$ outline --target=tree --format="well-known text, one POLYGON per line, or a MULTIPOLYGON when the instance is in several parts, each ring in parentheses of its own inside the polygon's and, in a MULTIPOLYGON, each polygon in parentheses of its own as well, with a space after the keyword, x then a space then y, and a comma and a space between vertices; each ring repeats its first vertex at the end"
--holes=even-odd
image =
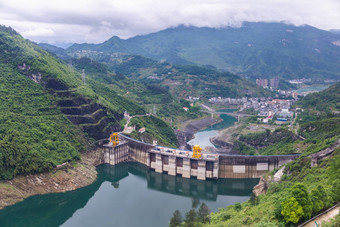
POLYGON ((253 192, 249 200, 249 201, 252 206, 255 206, 259 204, 259 199, 253 192))
POLYGON ((330 205, 329 196, 322 185, 318 185, 317 189, 320 193, 322 202, 323 202, 323 209, 325 209, 329 207, 330 205))
POLYGON ((284 218, 286 223, 292 222, 293 223, 298 223, 300 219, 303 215, 304 214, 303 209, 302 207, 294 197, 290 197, 292 198, 287 199, 281 204, 282 208, 281 214, 282 214, 284 218))
POLYGON ((208 207, 205 203, 202 203, 202 204, 199 209, 197 215, 198 220, 203 223, 206 223, 210 221, 210 215, 209 217, 210 211, 208 207))
POLYGON ((195 227, 195 223, 196 217, 197 215, 195 210, 193 209, 192 209, 184 215, 186 215, 184 226, 187 227, 195 227))
POLYGON ((238 202, 236 204, 235 202, 234 208, 236 211, 240 211, 242 208, 241 204, 238 202))
POLYGON ((298 202, 301 206, 303 210, 303 216, 305 220, 306 220, 310 219, 312 212, 313 205, 306 188, 303 184, 299 183, 296 183, 292 188, 291 193, 292 197, 294 197, 298 202))
POLYGON ((323 209, 324 205, 322 199, 323 199, 321 195, 320 191, 315 188, 311 191, 311 200, 313 204, 313 215, 318 214, 319 211, 323 209))
POLYGON ((340 201, 340 180, 338 179, 334 181, 332 185, 331 192, 332 192, 331 196, 332 196, 334 202, 336 202, 340 201))
POLYGON ((181 225, 182 221, 182 216, 179 210, 176 210, 173 215, 173 216, 170 221, 169 226, 170 227, 176 227, 181 225))

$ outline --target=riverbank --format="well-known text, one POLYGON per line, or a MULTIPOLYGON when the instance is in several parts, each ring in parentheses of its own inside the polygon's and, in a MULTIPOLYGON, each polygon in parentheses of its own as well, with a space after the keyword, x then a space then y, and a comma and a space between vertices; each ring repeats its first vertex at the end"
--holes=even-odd
POLYGON ((81 160, 75 166, 69 165, 65 165, 65 166, 47 173, 35 174, 23 176, 18 176, 11 180, 0 182, 0 210, 7 206, 12 205, 25 199, 26 198, 34 195, 50 193, 63 192, 77 189, 88 185, 92 183, 96 180, 97 176, 96 166, 101 164, 101 156, 102 154, 100 150, 96 150, 81 154, 81 160))
POLYGON ((242 128, 244 122, 242 121, 240 122, 236 122, 231 126, 225 129, 219 130, 218 135, 214 137, 210 138, 210 142, 215 146, 219 148, 215 148, 214 150, 219 153, 232 153, 232 149, 235 138, 234 139, 233 134, 238 133, 239 133, 242 128))
POLYGON ((179 130, 182 133, 180 134, 185 134, 185 141, 183 140, 181 145, 180 143, 180 147, 187 147, 187 149, 191 149, 188 147, 187 146, 187 142, 193 139, 194 139, 194 134, 201 130, 202 130, 210 126, 220 122, 223 121, 221 118, 217 118, 205 117, 204 118, 186 121, 187 122, 182 122, 183 127, 179 130))

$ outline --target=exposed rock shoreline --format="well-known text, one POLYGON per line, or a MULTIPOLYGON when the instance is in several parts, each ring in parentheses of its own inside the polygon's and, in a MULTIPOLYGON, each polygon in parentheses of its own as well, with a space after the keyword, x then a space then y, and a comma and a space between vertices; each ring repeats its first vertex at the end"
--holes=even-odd
POLYGON ((212 119, 211 117, 207 117, 202 119, 191 121, 190 123, 188 122, 183 122, 183 125, 185 125, 184 129, 180 130, 178 130, 175 132, 178 140, 180 144, 179 144, 181 148, 192 149, 189 147, 191 146, 187 144, 188 141, 194 138, 194 134, 200 130, 204 129, 210 126, 220 122, 223 120, 221 119, 212 119))
POLYGON ((195 133, 210 126, 222 121, 222 119, 213 119, 209 117, 207 117, 202 119, 201 119, 187 125, 186 126, 184 130, 184 131, 188 136, 187 135, 188 140, 194 139, 193 138, 195 133))
POLYGON ((96 166, 102 163, 102 153, 99 149, 84 153, 81 155, 82 159, 75 166, 67 165, 63 168, 57 169, 47 173, 35 174, 23 176, 18 176, 11 180, 0 182, 0 209, 1 209, 21 201, 28 197, 35 195, 42 194, 62 192, 73 190, 86 186, 92 183, 96 180, 97 176, 96 166))

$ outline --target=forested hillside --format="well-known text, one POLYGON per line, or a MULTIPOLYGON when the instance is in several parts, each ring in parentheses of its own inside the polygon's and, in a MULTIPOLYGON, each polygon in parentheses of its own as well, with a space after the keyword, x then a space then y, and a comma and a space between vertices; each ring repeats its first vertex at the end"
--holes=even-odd
MULTIPOLYGON (((78 71, 62 62, 30 41, 24 39, 11 28, 0 26, 0 33, 0 160, 0 179, 9 179, 19 174, 33 173, 47 171, 64 162, 76 160, 80 158, 79 152, 86 150, 89 143, 94 140, 107 138, 112 131, 121 131, 124 123, 123 112, 128 109, 132 113, 145 113, 144 109, 132 101, 120 96, 112 91, 108 91, 94 80, 86 81, 78 71)), ((167 140, 169 134, 164 135, 164 144, 174 143, 167 140)), ((162 132, 157 136, 162 137, 162 132)))
MULTIPOLYGON (((196 211, 193 209, 189 212, 185 214, 185 218, 183 222, 184 226, 250 226, 261 227, 266 226, 270 227, 279 226, 296 226, 334 205, 340 202, 340 145, 340 129, 339 118, 329 118, 323 120, 305 123, 301 127, 299 134, 306 136, 305 140, 298 139, 290 131, 283 129, 279 129, 273 132, 267 131, 261 133, 239 136, 242 142, 259 149, 259 154, 286 154, 296 152, 301 153, 300 157, 289 163, 284 166, 283 174, 280 179, 273 180, 274 175, 279 170, 275 169, 264 176, 259 191, 264 190, 265 194, 255 195, 254 193, 249 200, 241 204, 237 203, 234 205, 220 208, 218 212, 209 214, 209 212, 202 215, 200 210, 196 211), (311 165, 312 159, 312 155, 318 155, 319 151, 328 152, 328 155, 320 155, 316 167, 311 165)), ((340 226, 339 214, 336 219, 329 226, 340 226)), ((174 214, 172 220, 174 220, 176 215, 174 214)))
MULTIPOLYGON (((256 196, 254 193, 247 202, 241 204, 237 202, 235 205, 222 208, 217 212, 211 214, 203 219, 200 216, 189 223, 205 226, 296 226, 334 205, 340 202, 340 127, 339 117, 332 115, 325 115, 314 121, 310 119, 301 124, 297 133, 289 130, 289 127, 281 127, 272 132, 268 129, 263 132, 240 135, 237 145, 241 152, 256 154, 255 149, 259 154, 272 155, 277 154, 300 153, 300 157, 285 165, 281 179, 273 180, 274 175, 278 170, 276 169, 264 176, 264 180, 261 187, 266 193, 256 196), (317 165, 312 164, 312 158, 317 159, 317 165)), ((339 85, 337 84, 324 91, 310 95, 302 99, 299 103, 306 108, 303 113, 316 109, 321 113, 326 109, 318 109, 319 102, 323 107, 332 109, 338 102, 339 85), (319 101, 311 105, 312 98, 319 101)), ((340 226, 339 216, 329 226, 340 226)), ((186 219, 183 224, 187 225, 190 220, 186 219)))
MULTIPOLYGON (((77 59, 70 59, 68 62, 78 70, 86 75, 86 82, 92 89, 112 103, 120 103, 130 115, 142 115, 150 112, 168 122, 171 122, 175 125, 181 121, 202 116, 204 113, 199 112, 196 106, 191 107, 187 101, 183 100, 176 94, 172 94, 169 88, 158 83, 149 83, 142 79, 139 80, 128 74, 119 72, 113 74, 108 65, 84 57, 77 59), (134 105, 130 106, 131 102, 131 100, 143 107, 141 110, 134 105), (187 107, 189 111, 184 111, 182 107, 187 107)), ((123 70, 136 72, 132 66, 126 65, 123 70)))
POLYGON ((271 94, 269 90, 264 89, 257 85, 234 74, 226 72, 221 72, 212 67, 201 67, 193 65, 173 65, 165 62, 161 63, 141 56, 128 55, 124 54, 111 54, 87 52, 82 52, 71 56, 79 58, 76 62, 83 61, 84 57, 103 63, 111 70, 117 74, 137 81, 146 86, 146 90, 139 87, 140 93, 144 99, 149 99, 154 96, 153 92, 157 92, 157 97, 166 93, 165 97, 169 97, 168 93, 177 98, 187 98, 190 96, 205 98, 209 98, 218 96, 225 97, 242 97, 246 96, 259 97, 268 96, 271 94))
POLYGON ((297 26, 281 23, 245 22, 241 27, 207 28, 190 27, 182 26, 171 28, 150 34, 134 37, 124 40, 114 36, 110 39, 100 44, 75 44, 67 49, 68 54, 75 54, 83 52, 94 54, 102 53, 106 54, 125 53, 137 55, 178 64, 187 64, 210 65, 220 69, 253 78, 265 77, 270 78, 279 76, 284 79, 290 79, 306 77, 316 79, 339 79, 340 67, 338 61, 340 48, 338 44, 340 38, 339 34, 318 29, 307 25, 297 26))
POLYGON ((304 123, 309 121, 313 121, 335 116, 339 116, 340 112, 340 82, 337 83, 322 91, 317 93, 313 93, 308 95, 304 97, 296 103, 298 107, 304 108, 304 111, 299 114, 298 123, 304 123))

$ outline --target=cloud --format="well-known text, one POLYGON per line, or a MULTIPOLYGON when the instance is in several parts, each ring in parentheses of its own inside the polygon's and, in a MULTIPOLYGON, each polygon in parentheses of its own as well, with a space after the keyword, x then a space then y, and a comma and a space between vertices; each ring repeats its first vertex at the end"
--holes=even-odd
POLYGON ((52 29, 48 28, 44 28, 40 27, 38 28, 32 29, 24 31, 21 33, 23 36, 34 37, 40 37, 51 36, 55 35, 55 33, 52 29))
POLYGON ((12 0, 0 2, 0 23, 14 28, 27 38, 40 42, 87 42, 96 43, 104 41, 114 35, 124 38, 152 32, 182 24, 196 26, 220 27, 225 26, 240 26, 243 21, 288 21, 296 25, 307 24, 323 29, 340 28, 340 2, 336 0, 326 0, 318 1, 302 0, 296 1, 276 0, 170 0, 71 0, 48 1, 44 0, 12 0))

